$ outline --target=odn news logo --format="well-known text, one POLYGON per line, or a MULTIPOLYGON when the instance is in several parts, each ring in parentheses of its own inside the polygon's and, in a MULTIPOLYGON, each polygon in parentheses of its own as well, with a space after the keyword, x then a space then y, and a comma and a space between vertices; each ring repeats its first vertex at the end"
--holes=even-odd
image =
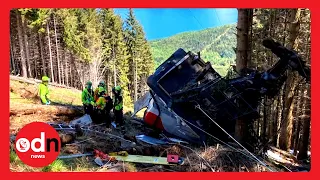
POLYGON ((40 122, 35 122, 28 124, 21 129, 18 133, 16 138, 15 147, 16 152, 21 161, 30 166, 35 167, 43 167, 48 165, 52 163, 57 158, 60 153, 61 143, 59 135, 53 127, 48 124, 40 122))
POLYGON ((46 157, 45 154, 39 154, 42 153, 47 152, 51 152, 51 144, 54 143, 54 150, 55 152, 59 152, 59 143, 58 139, 54 138, 45 138, 45 132, 41 132, 41 137, 32 139, 31 142, 26 138, 21 138, 16 141, 16 150, 22 153, 29 151, 31 147, 32 152, 33 151, 31 155, 30 154, 30 158, 44 158, 46 157), (36 143, 39 143, 39 147, 36 147, 36 143))

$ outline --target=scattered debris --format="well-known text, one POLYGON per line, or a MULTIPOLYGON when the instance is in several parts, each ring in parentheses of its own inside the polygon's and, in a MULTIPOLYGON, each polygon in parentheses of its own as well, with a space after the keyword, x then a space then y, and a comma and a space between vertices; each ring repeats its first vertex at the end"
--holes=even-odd
POLYGON ((137 134, 136 139, 144 142, 149 144, 156 145, 162 145, 167 144, 167 142, 154 138, 144 135, 138 135, 137 134))
POLYGON ((91 119, 90 115, 86 114, 85 115, 77 119, 70 122, 70 125, 77 125, 75 124, 84 125, 82 126, 90 125, 92 123, 92 119, 91 119))
MULTIPOLYGON (((168 165, 175 165, 175 164, 168 162, 168 158, 164 157, 147 156, 137 155, 128 155, 126 156, 110 156, 116 158, 116 160, 121 161, 137 163, 157 164, 168 165)), ((181 158, 179 158, 179 160, 177 164, 183 164, 184 160, 181 158)))

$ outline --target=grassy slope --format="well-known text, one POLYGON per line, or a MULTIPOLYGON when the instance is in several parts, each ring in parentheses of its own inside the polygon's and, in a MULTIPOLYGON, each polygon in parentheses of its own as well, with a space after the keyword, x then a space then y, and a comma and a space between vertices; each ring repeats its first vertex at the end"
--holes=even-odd
POLYGON ((235 54, 233 48, 236 48, 235 24, 232 24, 219 27, 211 28, 199 31, 187 32, 175 35, 168 38, 158 40, 150 41, 151 48, 153 56, 155 60, 156 67, 164 61, 175 51, 179 48, 182 48, 186 51, 191 51, 195 53, 200 51, 202 58, 206 61, 210 61, 211 63, 221 75, 225 75, 226 71, 230 64, 234 62, 235 58, 235 54))

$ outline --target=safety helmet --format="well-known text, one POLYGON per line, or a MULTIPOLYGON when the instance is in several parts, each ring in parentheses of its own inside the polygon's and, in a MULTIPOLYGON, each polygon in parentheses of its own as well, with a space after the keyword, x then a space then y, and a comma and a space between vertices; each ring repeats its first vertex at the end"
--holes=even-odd
POLYGON ((43 76, 42 79, 43 82, 48 82, 50 80, 49 77, 45 76, 43 76))
POLYGON ((98 92, 100 93, 105 92, 105 91, 104 87, 99 87, 98 89, 99 91, 98 92))
POLYGON ((99 82, 99 86, 105 86, 105 82, 106 81, 102 80, 99 82))
POLYGON ((120 93, 121 91, 121 87, 120 86, 117 86, 113 87, 112 91, 115 93, 120 93))
POLYGON ((89 84, 91 87, 92 83, 91 81, 87 81, 86 83, 87 87, 89 84))
POLYGON ((106 95, 106 91, 105 88, 100 86, 98 89, 98 96, 105 96, 106 95))

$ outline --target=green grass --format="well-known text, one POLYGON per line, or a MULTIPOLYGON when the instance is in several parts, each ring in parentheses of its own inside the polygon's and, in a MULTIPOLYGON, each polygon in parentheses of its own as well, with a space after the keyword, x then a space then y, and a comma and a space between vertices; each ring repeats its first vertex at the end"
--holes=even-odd
POLYGON ((68 170, 64 161, 57 159, 59 160, 55 160, 54 162, 47 166, 42 168, 41 171, 44 172, 64 172, 68 170))
POLYGON ((97 166, 84 157, 80 158, 66 159, 60 160, 62 159, 58 159, 53 162, 49 165, 41 168, 37 168, 31 167, 23 163, 19 158, 16 153, 12 150, 10 150, 10 160, 11 168, 15 170, 20 172, 22 171, 26 171, 31 172, 29 171, 54 172, 62 172, 75 171, 79 172, 88 171, 92 171, 98 169, 98 166, 97 166))
POLYGON ((19 164, 24 164, 22 162, 17 155, 13 150, 10 150, 10 163, 19 164))

